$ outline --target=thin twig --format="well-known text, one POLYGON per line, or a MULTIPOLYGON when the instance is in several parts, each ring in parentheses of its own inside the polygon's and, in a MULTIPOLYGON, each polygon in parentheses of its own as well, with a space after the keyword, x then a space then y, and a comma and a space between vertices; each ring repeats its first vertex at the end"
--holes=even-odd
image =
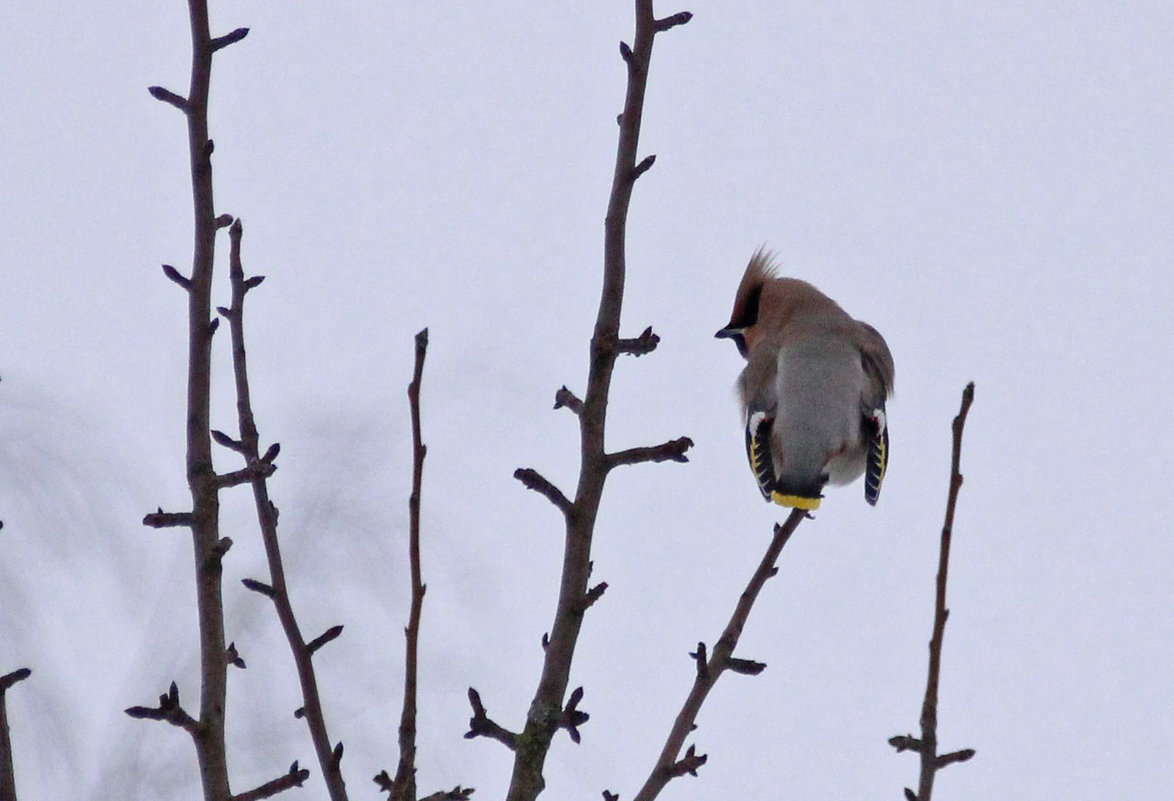
POLYGON ((654 446, 637 447, 606 455, 609 469, 616 466, 637 464, 647 462, 656 462, 673 461, 683 463, 688 462, 687 452, 694 444, 689 437, 682 437, 654 446))
POLYGON ((220 443, 242 454, 248 466, 240 471, 252 487, 256 512, 270 574, 269 584, 250 579, 244 579, 245 586, 268 597, 272 600, 295 663, 303 698, 303 716, 309 729, 315 752, 331 801, 347 801, 345 783, 333 753, 333 746, 326 725, 312 659, 314 652, 341 634, 343 626, 333 626, 308 644, 304 639, 289 597, 278 535, 278 510, 268 494, 267 476, 272 473, 273 463, 279 448, 271 446, 260 456, 260 440, 251 402, 246 351, 244 343, 244 303, 247 293, 259 284, 258 275, 246 279, 241 256, 243 225, 239 218, 230 226, 230 279, 232 290, 231 305, 225 317, 229 323, 238 414, 239 439, 234 440, 223 434, 220 443))
POLYGON ((273 796, 283 791, 297 787, 301 787, 309 776, 309 770, 300 768, 296 760, 285 775, 244 793, 234 796, 233 801, 259 801, 273 796))
POLYGON ((486 737, 497 740, 512 750, 516 750, 518 735, 507 730, 488 717, 486 710, 477 691, 470 687, 468 691, 468 698, 473 711, 473 715, 470 720, 470 730, 464 735, 466 739, 472 739, 476 737, 486 737))
POLYGON ((783 548, 807 513, 794 508, 784 524, 775 526, 773 538, 747 586, 742 593, 728 623, 706 662, 704 645, 700 644, 694 656, 697 663, 697 670, 692 688, 680 710, 660 755, 639 793, 635 797, 635 801, 652 801, 671 779, 686 773, 694 775, 696 770, 705 760, 705 755, 697 755, 691 745, 683 758, 678 757, 688 735, 694 729, 696 718, 708 694, 723 672, 727 670, 742 673, 755 674, 748 666, 762 664, 746 660, 735 660, 732 656, 757 597, 766 581, 777 572, 775 565, 783 548))
POLYGON ((518 468, 514 474, 514 478, 520 481, 526 488, 537 492, 545 497, 565 515, 569 515, 572 511, 572 504, 561 491, 548 480, 536 471, 530 468, 518 468))
POLYGON ((653 332, 651 325, 643 331, 639 337, 631 339, 619 339, 617 343, 617 350, 621 353, 629 354, 638 357, 653 352, 657 347, 661 338, 653 332))
POLYGON ((972 381, 964 388, 960 409, 952 424, 953 441, 950 480, 944 525, 941 534, 938 571, 936 579, 935 608, 933 631, 929 646, 929 664, 926 689, 920 716, 921 738, 914 738, 910 735, 894 737, 889 741, 897 751, 914 750, 920 755, 920 770, 918 790, 915 795, 906 787, 906 797, 921 801, 931 801, 934 780, 937 771, 949 764, 969 760, 974 754, 973 749, 965 749, 942 756, 937 755, 937 708, 944 629, 949 613, 946 604, 946 593, 950 550, 954 517, 958 494, 963 482, 960 466, 963 429, 974 397, 974 385, 972 381))
POLYGON ((423 467, 427 449, 422 440, 420 408, 420 393, 424 363, 428 344, 428 331, 426 327, 416 335, 413 377, 408 389, 413 445, 412 491, 409 500, 409 555, 411 587, 411 601, 408 625, 405 629, 405 664, 404 695, 399 732, 400 757, 390 795, 391 801, 416 801, 415 757, 416 747, 418 660, 419 627, 426 588, 422 581, 420 545, 420 516, 423 467))
POLYGON ((186 731, 198 742, 204 730, 203 726, 181 707, 179 700, 179 691, 176 683, 172 682, 167 693, 160 696, 158 706, 154 707, 133 706, 125 710, 126 714, 132 718, 162 721, 167 722, 186 731))

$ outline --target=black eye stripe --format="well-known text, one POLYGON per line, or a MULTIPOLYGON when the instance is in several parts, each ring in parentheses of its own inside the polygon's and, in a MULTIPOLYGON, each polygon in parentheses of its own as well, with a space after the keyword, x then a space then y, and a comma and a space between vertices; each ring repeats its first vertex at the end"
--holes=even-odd
POLYGON ((753 326, 757 321, 759 309, 762 286, 760 285, 755 287, 748 293, 745 304, 738 319, 734 320, 731 327, 742 328, 744 329, 753 326))

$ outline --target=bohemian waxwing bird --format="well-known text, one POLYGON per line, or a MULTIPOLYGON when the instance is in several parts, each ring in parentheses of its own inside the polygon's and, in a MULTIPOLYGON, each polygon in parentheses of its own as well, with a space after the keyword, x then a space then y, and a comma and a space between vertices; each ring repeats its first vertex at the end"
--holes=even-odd
POLYGON ((833 300, 805 281, 778 276, 771 254, 761 248, 752 256, 737 290, 731 320, 715 337, 732 339, 747 362, 737 384, 744 407, 747 455, 763 496, 783 506, 817 510, 825 483, 846 484, 865 474, 865 499, 875 506, 886 469, 889 450, 885 403, 893 388, 894 362, 885 340, 872 326, 851 317, 833 300))

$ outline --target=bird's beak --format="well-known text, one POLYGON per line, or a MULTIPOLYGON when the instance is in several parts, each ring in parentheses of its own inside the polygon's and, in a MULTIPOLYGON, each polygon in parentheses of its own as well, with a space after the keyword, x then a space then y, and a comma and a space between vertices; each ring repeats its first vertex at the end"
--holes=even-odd
POLYGON ((726 328, 721 329, 714 334, 715 338, 731 338, 740 335, 744 333, 744 329, 738 328, 724 327, 726 328))

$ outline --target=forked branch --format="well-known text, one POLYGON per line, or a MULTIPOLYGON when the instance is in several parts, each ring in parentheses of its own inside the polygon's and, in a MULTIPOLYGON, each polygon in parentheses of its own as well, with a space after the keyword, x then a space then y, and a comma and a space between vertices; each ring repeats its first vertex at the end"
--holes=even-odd
POLYGON ((702 642, 692 655, 697 665, 693 686, 680 710, 656 764, 634 801, 652 801, 672 779, 685 774, 696 775, 696 771, 706 760, 706 755, 697 755, 694 746, 690 746, 683 757, 678 757, 687 737, 694 728, 697 716, 712 687, 726 670, 754 676, 766 666, 753 660, 736 659, 732 656, 753 606, 765 582, 777 573, 776 563, 784 546, 806 514, 803 510, 793 509, 784 524, 775 526, 773 538, 747 586, 742 593, 732 615, 710 655, 702 642))
POLYGON ((910 801, 931 801, 935 773, 947 765, 968 760, 975 755, 974 749, 964 749, 943 755, 937 754, 937 708, 944 629, 949 613, 946 604, 946 593, 953 524, 958 494, 963 482, 960 466, 963 429, 974 397, 974 385, 972 381, 963 391, 960 410, 952 422, 952 436, 953 440, 950 477, 945 519, 941 534, 938 570, 935 589, 935 609, 933 629, 929 646, 929 663, 926 688, 920 716, 921 738, 915 738, 911 735, 899 735, 889 739, 889 743, 899 752, 910 750, 920 754, 920 769, 918 792, 905 787, 905 796, 910 801))
POLYGON ((681 460, 683 443, 610 455, 605 452, 605 429, 611 379, 618 356, 624 353, 636 355, 652 351, 656 341, 650 329, 633 341, 619 339, 626 269, 626 225, 634 184, 655 160, 650 156, 637 163, 637 153, 653 42, 656 34, 688 20, 689 14, 677 14, 659 21, 654 17, 652 0, 635 0, 636 31, 633 46, 622 43, 619 50, 627 66, 627 86, 623 110, 618 119, 620 131, 605 221, 603 285, 591 342, 586 394, 581 400, 564 388, 556 397, 556 407, 565 406, 579 416, 581 465, 573 500, 533 470, 522 470, 515 474, 527 487, 541 493, 563 512, 566 527, 559 593, 552 628, 544 639, 543 668, 522 732, 515 736, 488 720, 472 692, 469 696, 475 711, 469 736, 495 736, 515 750, 514 766, 506 801, 533 801, 545 788, 544 765, 554 734, 563 727, 577 737, 578 722, 569 728, 564 699, 584 613, 602 590, 588 590, 594 527, 607 475, 615 464, 666 459, 681 460))
MULTIPOLYGON (((275 443, 260 454, 260 440, 251 402, 244 328, 244 304, 247 293, 260 284, 260 276, 245 277, 241 252, 244 224, 237 218, 229 228, 231 305, 220 312, 229 323, 238 414, 239 438, 234 439, 219 431, 215 441, 244 457, 246 468, 219 478, 223 483, 231 476, 239 476, 242 482, 251 485, 256 513, 270 575, 270 583, 245 578, 245 586, 271 599, 291 650, 301 687, 303 703, 301 717, 306 721, 317 758, 331 801, 347 801, 347 792, 325 721, 312 658, 316 651, 339 636, 344 628, 340 625, 333 626, 311 641, 306 641, 298 623, 288 593, 278 534, 278 509, 269 496, 267 479, 275 468, 274 461, 280 449, 275 443)), ((290 781, 286 776, 276 781, 290 781)))

